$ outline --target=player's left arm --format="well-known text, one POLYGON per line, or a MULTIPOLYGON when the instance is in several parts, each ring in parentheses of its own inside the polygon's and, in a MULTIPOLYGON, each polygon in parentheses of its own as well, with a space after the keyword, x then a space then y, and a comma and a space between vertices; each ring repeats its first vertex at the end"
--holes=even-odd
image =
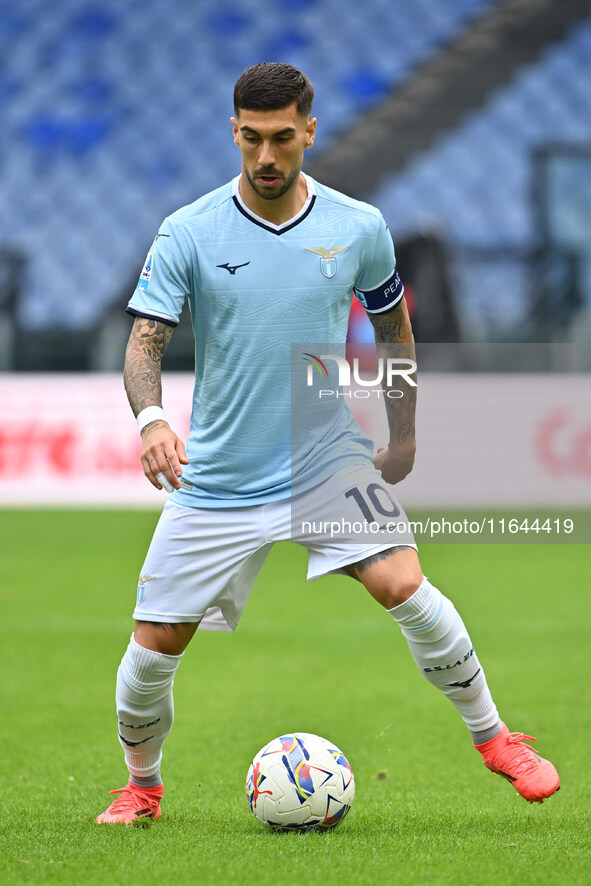
MULTIPOLYGON (((374 459, 374 464, 388 483, 396 483, 404 479, 413 467, 416 449, 415 426, 416 394, 416 371, 408 376, 415 384, 411 385, 403 378, 396 390, 402 390, 403 397, 389 397, 385 372, 383 385, 390 438, 386 449, 380 449, 374 459)), ((407 306, 404 296, 392 310, 381 313, 367 313, 373 326, 378 358, 382 358, 385 366, 387 358, 416 361, 413 332, 407 306)))

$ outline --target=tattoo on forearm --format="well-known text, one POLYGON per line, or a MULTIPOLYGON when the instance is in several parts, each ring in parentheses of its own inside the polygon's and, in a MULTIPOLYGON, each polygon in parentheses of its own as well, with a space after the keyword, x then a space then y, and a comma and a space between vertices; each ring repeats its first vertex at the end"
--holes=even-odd
MULTIPOLYGON (((377 356, 385 360, 389 357, 415 360, 414 340, 408 311, 403 300, 397 308, 384 314, 369 315, 374 329, 377 356)), ((404 397, 396 399, 385 396, 386 409, 391 438, 391 440, 403 445, 415 437, 415 417, 417 389, 407 385, 404 389, 404 397)))
POLYGON ((409 342, 409 338, 410 330, 405 321, 405 317, 401 311, 395 310, 385 314, 369 315, 374 329, 376 344, 387 343, 409 342))
MULTIPOLYGON (((409 438, 414 438, 415 434, 414 420, 403 424, 397 424, 397 443, 404 444, 409 438)), ((416 399, 416 395, 413 392, 412 396, 416 399)), ((411 410, 414 414, 414 405, 411 410)))
POLYGON ((394 399, 385 396, 386 411, 391 440, 403 445, 415 439, 415 418, 417 397, 416 388, 405 385, 403 398, 394 399))
POLYGON ((137 317, 132 328, 125 355, 124 382, 129 402, 135 415, 148 406, 162 404, 161 372, 161 361, 173 331, 172 327, 153 319, 137 317))

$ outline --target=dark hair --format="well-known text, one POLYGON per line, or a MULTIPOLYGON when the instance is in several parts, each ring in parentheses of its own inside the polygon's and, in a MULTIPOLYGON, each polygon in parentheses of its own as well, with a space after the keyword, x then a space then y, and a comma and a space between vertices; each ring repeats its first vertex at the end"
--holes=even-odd
POLYGON ((306 76, 296 68, 290 65, 276 62, 264 62, 252 66, 245 70, 236 83, 234 90, 234 106, 236 117, 241 109, 255 111, 280 110, 296 101, 298 114, 308 119, 311 114, 314 91, 312 84, 306 76))

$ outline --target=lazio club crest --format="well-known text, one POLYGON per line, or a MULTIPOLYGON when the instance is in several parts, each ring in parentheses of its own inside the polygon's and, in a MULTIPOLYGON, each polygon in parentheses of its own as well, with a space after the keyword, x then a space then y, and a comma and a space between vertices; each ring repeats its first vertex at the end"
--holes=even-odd
POLYGON ((349 246, 345 246, 343 247, 332 247, 331 249, 327 250, 322 247, 312 248, 307 248, 307 251, 315 253, 321 256, 320 263, 321 272, 326 277, 330 279, 336 274, 337 268, 337 264, 336 255, 341 252, 349 248, 349 246))

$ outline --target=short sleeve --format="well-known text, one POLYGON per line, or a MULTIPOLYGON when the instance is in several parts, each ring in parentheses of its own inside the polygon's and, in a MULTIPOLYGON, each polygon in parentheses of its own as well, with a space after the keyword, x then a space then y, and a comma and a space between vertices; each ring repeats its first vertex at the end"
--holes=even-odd
POLYGON ((393 309, 401 300, 404 294, 404 288, 396 267, 396 262, 393 242, 390 233, 382 216, 380 216, 378 229, 372 254, 368 261, 355 282, 354 292, 358 300, 369 313, 381 313, 393 309))
POLYGON ((156 319, 175 327, 178 323, 184 302, 190 292, 191 262, 189 247, 182 239, 176 227, 167 218, 163 223, 148 253, 135 290, 126 310, 134 316, 143 316, 156 319))

